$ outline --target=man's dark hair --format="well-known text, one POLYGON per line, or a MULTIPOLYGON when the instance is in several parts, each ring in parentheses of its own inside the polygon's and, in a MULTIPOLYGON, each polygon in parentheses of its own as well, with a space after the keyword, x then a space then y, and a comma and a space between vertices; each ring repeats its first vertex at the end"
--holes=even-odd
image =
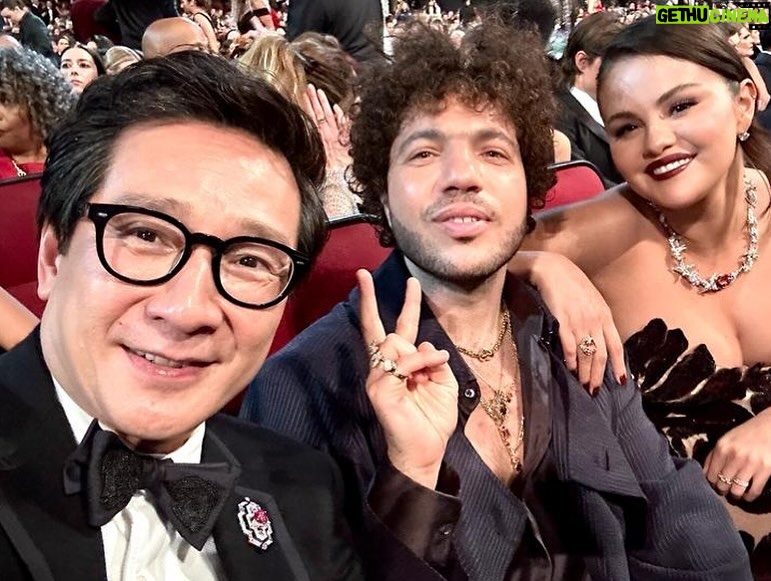
POLYGON ((102 76, 89 85, 81 96, 75 110, 48 140, 48 157, 42 180, 42 194, 38 212, 38 226, 50 223, 56 231, 60 252, 65 252, 76 224, 81 216, 80 206, 99 190, 108 171, 116 141, 129 128, 178 122, 201 122, 245 132, 287 159, 300 190, 301 204, 298 250, 312 258, 320 251, 325 236, 325 215, 318 192, 324 180, 326 162, 323 143, 313 124, 299 108, 285 99, 266 82, 246 76, 224 59, 196 51, 188 51, 138 63, 116 76, 102 76))
POLYGON ((623 27, 615 14, 608 12, 599 12, 590 15, 581 20, 572 31, 569 37, 562 60, 562 68, 564 88, 568 89, 574 85, 577 76, 580 72, 575 62, 577 53, 583 50, 593 62, 596 58, 602 58, 611 42, 623 27))
POLYGON ((554 175, 546 168, 553 160, 553 122, 555 109, 545 56, 535 35, 496 23, 489 22, 471 29, 457 49, 448 35, 415 22, 395 43, 392 61, 369 66, 360 77, 359 87, 360 103, 356 106, 351 131, 353 186, 363 198, 363 211, 379 216, 381 223, 380 242, 387 247, 394 244, 393 236, 385 218, 381 195, 386 194, 391 148, 404 123, 415 113, 439 111, 450 97, 472 107, 494 106, 516 131, 526 178, 529 208, 542 208, 545 194, 554 183, 554 175))
POLYGON ((18 8, 22 9, 27 8, 27 3, 23 0, 0 0, 0 9, 4 9, 7 8, 12 10, 18 8))

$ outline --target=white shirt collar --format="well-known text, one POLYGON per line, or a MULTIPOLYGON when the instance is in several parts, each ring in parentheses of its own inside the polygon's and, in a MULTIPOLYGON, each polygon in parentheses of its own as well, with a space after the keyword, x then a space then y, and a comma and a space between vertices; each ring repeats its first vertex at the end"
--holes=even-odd
MULTIPOLYGON (((77 442, 81 442, 94 419, 87 413, 73 400, 56 379, 52 377, 58 399, 61 404, 77 442)), ((205 433, 205 421, 194 429, 190 436, 182 446, 169 454, 153 456, 161 458, 168 458, 177 463, 200 463, 201 459, 203 440, 205 433)), ((100 422, 102 429, 111 430, 100 422)))
POLYGON ((574 97, 590 115, 597 122, 604 127, 604 124, 596 100, 586 92, 573 86, 572 86, 569 91, 574 97))

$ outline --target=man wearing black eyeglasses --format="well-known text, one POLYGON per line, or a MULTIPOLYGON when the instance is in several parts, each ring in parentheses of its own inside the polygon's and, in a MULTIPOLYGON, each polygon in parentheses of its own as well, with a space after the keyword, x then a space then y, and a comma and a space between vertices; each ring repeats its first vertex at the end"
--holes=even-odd
POLYGON ((325 167, 322 141, 302 112, 261 81, 248 78, 226 62, 206 54, 189 52, 138 64, 122 74, 95 82, 81 97, 77 111, 51 137, 40 205, 39 294, 48 301, 39 328, 0 360, 0 579, 9 580, 195 579, 354 580, 362 578, 340 514, 341 492, 335 466, 326 456, 271 433, 216 413, 245 386, 263 362, 284 309, 283 301, 308 268, 324 240, 324 212, 317 194, 325 167))

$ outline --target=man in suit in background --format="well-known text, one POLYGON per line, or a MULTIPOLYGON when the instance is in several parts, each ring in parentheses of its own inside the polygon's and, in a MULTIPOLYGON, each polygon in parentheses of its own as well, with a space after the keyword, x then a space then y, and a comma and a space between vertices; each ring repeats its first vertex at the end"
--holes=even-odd
POLYGON ((119 44, 137 50, 141 50, 141 42, 144 32, 151 23, 159 19, 179 16, 176 0, 109 0, 106 4, 96 11, 94 17, 95 21, 118 34, 121 40, 119 44))
POLYGON ((597 76, 605 50, 622 26, 615 15, 606 11, 590 15, 582 20, 572 31, 567 44, 563 58, 563 87, 556 95, 560 108, 556 129, 562 131, 570 139, 572 158, 588 160, 597 167, 607 187, 623 181, 614 164, 612 159, 607 135, 597 102, 597 76))
POLYGON ((263 81, 249 78, 220 58, 194 51, 141 63, 118 76, 101 78, 81 96, 76 113, 51 136, 40 207, 39 294, 48 301, 38 330, 0 359, 0 573, 3 581, 162 579, 361 580, 339 508, 342 501, 336 467, 326 456, 280 436, 216 413, 249 381, 264 360, 285 306, 283 300, 310 265, 324 240, 324 211, 317 194, 324 175, 323 143, 305 116, 263 81))
POLYGON ((383 25, 384 19, 382 0, 292 0, 288 7, 287 20, 287 36, 290 41, 307 31, 330 34, 339 40, 344 49, 359 62, 375 59, 382 55, 383 25))
MULTIPOLYGON (((760 34, 759 52, 754 60, 760 74, 767 88, 771 91, 771 30, 762 30, 760 34)), ((771 108, 767 107, 766 109, 758 113, 758 119, 761 125, 767 130, 771 131, 771 108)))
POLYGON ((28 8, 23 0, 0 0, 0 15, 19 28, 19 40, 22 45, 35 51, 53 60, 54 53, 50 36, 44 22, 28 8))

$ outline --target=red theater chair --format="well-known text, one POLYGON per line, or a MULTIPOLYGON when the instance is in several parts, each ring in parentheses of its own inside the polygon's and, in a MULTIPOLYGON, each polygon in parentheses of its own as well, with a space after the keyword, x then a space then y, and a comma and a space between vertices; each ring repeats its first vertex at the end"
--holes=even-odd
MULTIPOLYGON (((277 330, 270 353, 278 351, 308 326, 327 313, 338 303, 344 300, 356 284, 355 272, 362 267, 373 272, 391 251, 379 245, 375 225, 377 218, 367 215, 359 215, 329 221, 328 238, 308 277, 289 297, 284 314, 277 330)), ((237 415, 243 396, 241 392, 223 408, 226 413, 237 415)))
POLYGON ((36 212, 41 189, 40 182, 40 174, 0 181, 0 285, 39 317, 45 304, 37 297, 37 261, 38 239, 36 223, 36 212))
POLYGON ((584 160, 576 160, 552 164, 549 168, 554 171, 558 182, 546 193, 545 206, 541 211, 589 199, 605 191, 605 187, 599 172, 593 164, 584 160))
POLYGON ((355 216, 332 220, 328 223, 329 231, 328 239, 309 276, 291 296, 288 300, 285 312, 272 345, 271 352, 277 351, 287 343, 296 335, 326 313, 336 304, 345 299, 356 283, 355 272, 361 268, 375 270, 391 251, 379 245, 374 224, 377 218, 367 215, 355 216))

